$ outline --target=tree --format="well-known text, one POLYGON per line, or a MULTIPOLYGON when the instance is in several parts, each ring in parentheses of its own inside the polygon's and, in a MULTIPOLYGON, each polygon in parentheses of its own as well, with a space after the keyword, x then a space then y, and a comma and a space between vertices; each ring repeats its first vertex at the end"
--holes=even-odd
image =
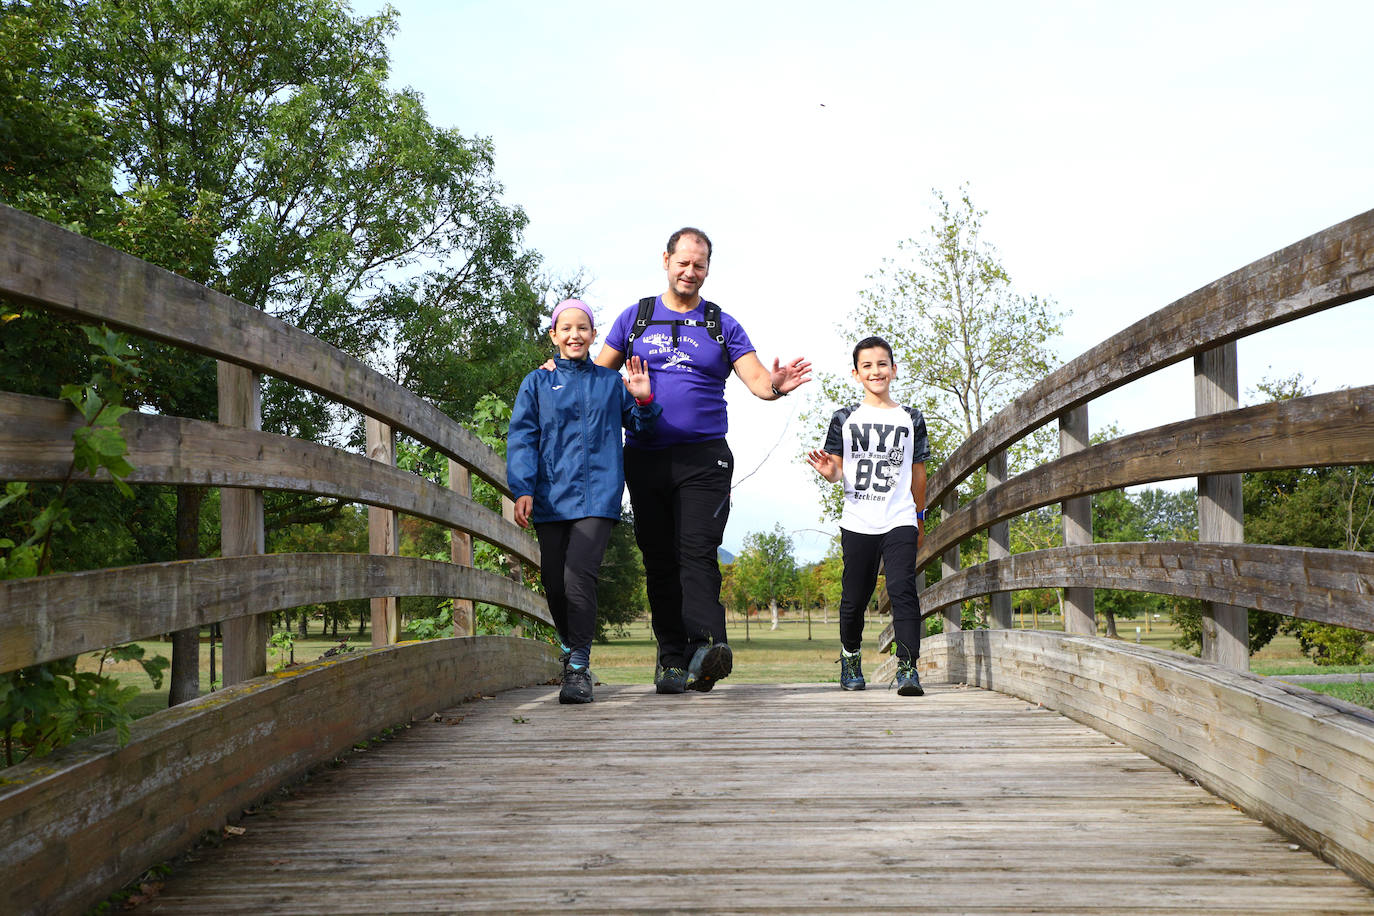
POLYGON ((794 586, 797 573, 792 540, 778 523, 771 532, 754 532, 746 537, 743 551, 734 563, 739 584, 752 603, 769 607, 772 618, 772 630, 778 627, 778 603, 794 586))
POLYGON ((648 608, 642 557, 634 537, 634 521, 632 512, 626 508, 621 511, 620 523, 614 527, 601 565, 597 591, 598 611, 596 625, 596 641, 606 643, 610 634, 624 635, 628 633, 627 625, 642 616, 648 608))
POLYGON ((811 621, 813 608, 822 600, 821 591, 822 581, 819 574, 821 570, 821 563, 813 563, 798 569, 795 588, 795 595, 798 607, 803 610, 807 623, 807 639, 811 641, 812 635, 811 621))
MULTIPOLYGON (((5 72, 4 79, 25 81, 15 96, 31 108, 1 122, 24 126, 13 138, 21 190, 26 174, 53 173, 48 183, 6 199, 277 315, 392 374, 448 410, 463 414, 485 390, 512 395, 519 379, 545 353, 538 325, 549 283, 536 278, 539 256, 523 248, 524 211, 502 204, 490 141, 431 126, 416 92, 389 90, 386 41, 395 29, 396 12, 356 18, 340 0, 293 0, 269 6, 249 0, 201 4, 180 0, 39 0, 6 4, 6 36, 29 69, 5 72), (109 176, 118 175, 122 191, 115 194, 109 176)), ((131 403, 165 413, 210 420, 215 415, 214 365, 207 359, 149 342, 139 343, 144 382, 130 394, 131 403)), ((269 379, 264 404, 265 428, 318 441, 331 441, 345 413, 315 396, 269 379)), ((267 502, 268 526, 323 520, 340 509, 338 502, 274 493, 267 502)), ((198 518, 206 491, 185 486, 177 489, 177 556, 200 556, 198 518)), ((46 344, 51 319, 26 317, 30 350, 47 361, 19 360, 40 378, 75 378, 48 368, 71 348, 46 344)), ((181 648, 196 649, 193 642, 178 642, 173 669, 195 672, 199 665, 177 663, 181 648)))
MULTIPOLYGON (((983 211, 976 208, 965 185, 954 203, 935 189, 937 220, 920 240, 912 239, 898 245, 899 259, 886 259, 848 319, 838 326, 844 340, 854 343, 873 334, 890 342, 899 374, 892 386, 893 398, 923 410, 931 443, 933 467, 985 422, 1046 373, 1057 361, 1049 342, 1060 333, 1062 316, 1053 301, 1017 292, 994 247, 982 237, 983 211)), ((856 398, 849 376, 821 375, 819 390, 810 402, 807 417, 822 433, 835 404, 852 403, 856 398)), ((1048 430, 1013 447, 1008 461, 1014 472, 1047 453, 1048 430)), ((835 487, 821 480, 829 516, 838 517, 839 503, 835 487)), ((981 473, 972 488, 981 491, 981 473)))
MULTIPOLYGON (((1060 507, 1056 504, 1027 512, 1013 519, 1010 525, 1010 548, 1012 553, 1018 553, 1048 549, 1060 546, 1062 539, 1060 507)), ((1012 593, 1013 608, 1020 607, 1024 611, 1028 606, 1032 613, 1032 627, 1039 630, 1039 614, 1041 610, 1047 611, 1056 606, 1062 618, 1063 606, 1063 590, 1057 588, 1025 590, 1012 593)))
MULTIPOLYGON (((1255 472, 1243 475, 1242 490, 1245 512, 1245 537, 1247 542, 1358 551, 1374 551, 1374 468, 1359 465, 1255 472)), ((1369 633, 1295 618, 1282 618, 1281 629, 1297 638, 1304 651, 1318 664, 1360 664, 1370 661, 1369 633)), ((1258 387, 1259 393, 1274 402, 1309 395, 1311 386, 1300 373, 1286 378, 1263 380, 1258 387)), ((1252 622, 1258 612, 1251 611, 1252 622)))
POLYGON ((823 610, 823 621, 828 624, 830 609, 835 609, 837 613, 842 593, 843 560, 839 540, 835 538, 828 549, 826 555, 814 569, 818 598, 823 610))
MULTIPOLYGON (((1143 517, 1138 506, 1124 490, 1111 490, 1095 494, 1092 498, 1093 540, 1108 542, 1140 541, 1144 539, 1143 517)), ((1118 616, 1133 618, 1142 613, 1149 614, 1150 602, 1147 593, 1110 589, 1095 589, 1094 610, 1103 614, 1106 621, 1106 636, 1118 639, 1116 620, 1118 616)))
POLYGON ((740 566, 737 558, 732 563, 719 563, 722 577, 721 600, 728 609, 732 609, 743 617, 745 628, 745 642, 750 641, 750 606, 748 594, 740 574, 740 566))

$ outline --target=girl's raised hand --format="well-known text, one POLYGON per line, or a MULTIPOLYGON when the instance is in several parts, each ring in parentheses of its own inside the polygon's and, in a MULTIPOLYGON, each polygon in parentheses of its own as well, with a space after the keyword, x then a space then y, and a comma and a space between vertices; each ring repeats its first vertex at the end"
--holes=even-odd
POLYGON ((632 356, 626 361, 624 383, 630 394, 638 400, 642 401, 650 398, 652 391, 647 362, 638 356, 632 356))

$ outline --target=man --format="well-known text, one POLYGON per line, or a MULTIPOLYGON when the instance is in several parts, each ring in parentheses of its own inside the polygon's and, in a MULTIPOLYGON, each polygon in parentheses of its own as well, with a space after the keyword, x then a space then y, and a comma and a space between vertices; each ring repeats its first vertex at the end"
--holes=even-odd
POLYGON ((644 559, 648 597, 659 656, 654 680, 658 693, 678 694, 688 689, 706 692, 732 671, 732 654, 727 642, 717 554, 728 517, 734 459, 726 442, 727 420, 724 385, 732 369, 756 397, 776 401, 809 380, 810 363, 801 358, 768 369, 761 363, 746 333, 735 319, 701 297, 712 254, 711 243, 703 231, 688 226, 672 234, 662 257, 669 287, 662 295, 628 308, 615 320, 595 362, 618 371, 630 355, 647 360, 656 401, 663 409, 652 439, 628 434, 624 454, 625 474, 635 518, 636 537, 644 559))

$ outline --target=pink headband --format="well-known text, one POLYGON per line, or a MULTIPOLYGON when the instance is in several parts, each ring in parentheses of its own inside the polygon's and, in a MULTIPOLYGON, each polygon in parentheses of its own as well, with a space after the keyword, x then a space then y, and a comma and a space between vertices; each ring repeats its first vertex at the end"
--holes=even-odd
POLYGON ((564 311, 570 308, 575 308, 585 312, 592 327, 595 328, 595 321, 592 311, 588 305, 580 299, 570 298, 562 301, 554 307, 551 317, 551 327, 556 327, 559 315, 564 311))

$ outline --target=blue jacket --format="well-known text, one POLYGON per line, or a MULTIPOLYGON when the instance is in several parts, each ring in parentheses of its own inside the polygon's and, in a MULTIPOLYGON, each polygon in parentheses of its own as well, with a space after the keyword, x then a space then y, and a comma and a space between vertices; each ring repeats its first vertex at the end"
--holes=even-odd
POLYGON ((507 443, 507 481, 515 497, 533 496, 531 520, 536 523, 595 517, 619 519, 624 485, 622 426, 641 436, 651 432, 662 409, 655 403, 639 407, 616 371, 596 365, 591 359, 571 360, 556 358, 554 371, 535 369, 523 379, 513 407, 507 443))

